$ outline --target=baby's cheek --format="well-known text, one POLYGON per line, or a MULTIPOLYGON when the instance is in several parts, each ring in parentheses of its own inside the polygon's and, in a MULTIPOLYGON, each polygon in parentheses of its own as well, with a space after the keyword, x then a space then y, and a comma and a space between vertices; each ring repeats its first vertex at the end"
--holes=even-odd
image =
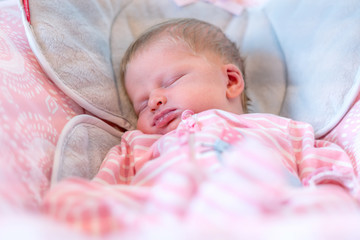
POLYGON ((144 133, 148 133, 149 129, 149 123, 146 122, 144 117, 140 116, 139 117, 137 123, 137 130, 139 130, 143 132, 144 133))

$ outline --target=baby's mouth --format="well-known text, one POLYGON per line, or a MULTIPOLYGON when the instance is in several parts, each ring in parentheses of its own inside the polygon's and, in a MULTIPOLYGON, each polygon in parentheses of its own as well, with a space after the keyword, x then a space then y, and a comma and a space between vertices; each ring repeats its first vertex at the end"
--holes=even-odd
POLYGON ((166 109, 161 112, 155 115, 152 126, 154 126, 158 128, 162 128, 167 126, 168 125, 179 116, 178 111, 175 109, 166 109))

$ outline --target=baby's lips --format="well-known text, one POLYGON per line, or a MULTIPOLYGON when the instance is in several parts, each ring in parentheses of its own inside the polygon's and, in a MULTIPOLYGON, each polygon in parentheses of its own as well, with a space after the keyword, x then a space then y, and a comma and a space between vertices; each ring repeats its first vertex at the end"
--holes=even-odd
POLYGON ((176 109, 166 109, 159 113, 160 114, 155 115, 154 119, 153 126, 155 126, 158 128, 162 128, 166 126, 172 121, 177 118, 178 113, 177 113, 176 109))

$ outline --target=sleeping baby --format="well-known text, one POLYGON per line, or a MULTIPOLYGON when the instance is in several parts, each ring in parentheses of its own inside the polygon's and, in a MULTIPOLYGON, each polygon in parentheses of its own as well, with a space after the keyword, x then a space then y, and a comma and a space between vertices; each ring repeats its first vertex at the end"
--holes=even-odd
MULTIPOLYGON (((346 153, 334 143, 314 139, 314 132, 309 124, 269 114, 247 114, 243 63, 237 48, 220 29, 208 23, 193 19, 172 19, 151 28, 134 41, 124 55, 121 68, 121 76, 138 118, 137 130, 125 132, 120 144, 112 148, 104 160, 96 177, 90 182, 83 180, 68 180, 59 184, 47 198, 46 206, 57 218, 72 219, 77 216, 77 227, 93 223, 95 218, 107 219, 106 223, 97 222, 97 231, 104 232, 141 224, 151 224, 153 220, 166 221, 170 215, 176 219, 186 219, 192 223, 205 221, 209 224, 224 224, 242 220, 249 214, 270 215, 306 213, 312 211, 338 212, 340 204, 343 212, 357 210, 358 188, 352 165, 346 153), (104 211, 98 214, 80 214, 76 206, 91 199, 91 207, 97 206, 104 211), (64 187, 72 185, 67 195, 64 187)), ((86 213, 94 210, 82 208, 86 213)))
MULTIPOLYGON (((174 19, 155 26, 144 33, 128 48, 123 58, 121 69, 121 76, 138 118, 137 131, 129 132, 123 136, 124 141, 144 147, 144 153, 137 154, 137 149, 120 164, 125 171, 117 181, 130 184, 140 178, 137 174, 146 163, 164 154, 172 154, 177 156, 190 151, 192 160, 198 164, 204 163, 207 167, 215 166, 226 151, 236 151, 236 146, 249 142, 256 145, 255 150, 269 149, 281 156, 282 163, 306 185, 313 175, 318 175, 320 171, 330 171, 335 168, 340 171, 352 167, 345 152, 335 145, 328 142, 315 141, 312 127, 308 124, 268 114, 246 114, 247 97, 244 90, 243 63, 238 50, 233 42, 228 39, 220 29, 208 23, 193 19, 174 19), (209 149, 213 150, 211 155, 209 149)), ((244 155, 239 152, 237 157, 240 162, 244 155)), ((185 160, 190 157, 186 154, 185 160)))

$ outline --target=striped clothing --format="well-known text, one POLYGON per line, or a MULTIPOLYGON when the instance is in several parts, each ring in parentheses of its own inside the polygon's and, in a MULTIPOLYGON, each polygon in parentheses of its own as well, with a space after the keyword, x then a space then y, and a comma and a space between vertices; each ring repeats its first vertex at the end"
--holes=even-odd
POLYGON ((237 115, 218 110, 210 110, 183 120, 178 129, 169 133, 164 136, 143 134, 139 131, 132 131, 125 133, 120 144, 111 150, 103 163, 99 172, 94 181, 111 184, 150 185, 165 171, 185 162, 189 162, 209 172, 222 169, 223 164, 221 155, 231 152, 240 161, 245 161, 246 157, 242 152, 244 143, 251 143, 255 146, 247 146, 258 151, 275 151, 281 161, 288 169, 292 173, 300 178, 304 185, 308 185, 311 178, 323 171, 334 171, 333 167, 340 171, 352 171, 352 166, 345 152, 336 145, 329 142, 314 139, 314 133, 312 127, 308 124, 272 115, 256 114, 237 115), (222 143, 228 148, 220 153, 216 146, 222 143), (195 123, 188 124, 189 120, 195 120, 195 123))
POLYGON ((137 131, 130 131, 124 134, 120 144, 111 149, 103 162, 97 175, 91 182, 80 179, 70 179, 61 183, 52 190, 45 200, 46 211, 55 217, 88 232, 104 233, 159 223, 169 219, 194 224, 198 222, 216 226, 245 222, 248 216, 261 216, 306 213, 314 211, 337 212, 350 212, 358 208, 353 198, 358 195, 358 182, 347 154, 338 146, 329 142, 314 139, 314 133, 311 125, 276 116, 264 114, 251 114, 237 115, 219 110, 209 110, 195 115, 186 115, 176 130, 164 135, 147 135, 137 131))

